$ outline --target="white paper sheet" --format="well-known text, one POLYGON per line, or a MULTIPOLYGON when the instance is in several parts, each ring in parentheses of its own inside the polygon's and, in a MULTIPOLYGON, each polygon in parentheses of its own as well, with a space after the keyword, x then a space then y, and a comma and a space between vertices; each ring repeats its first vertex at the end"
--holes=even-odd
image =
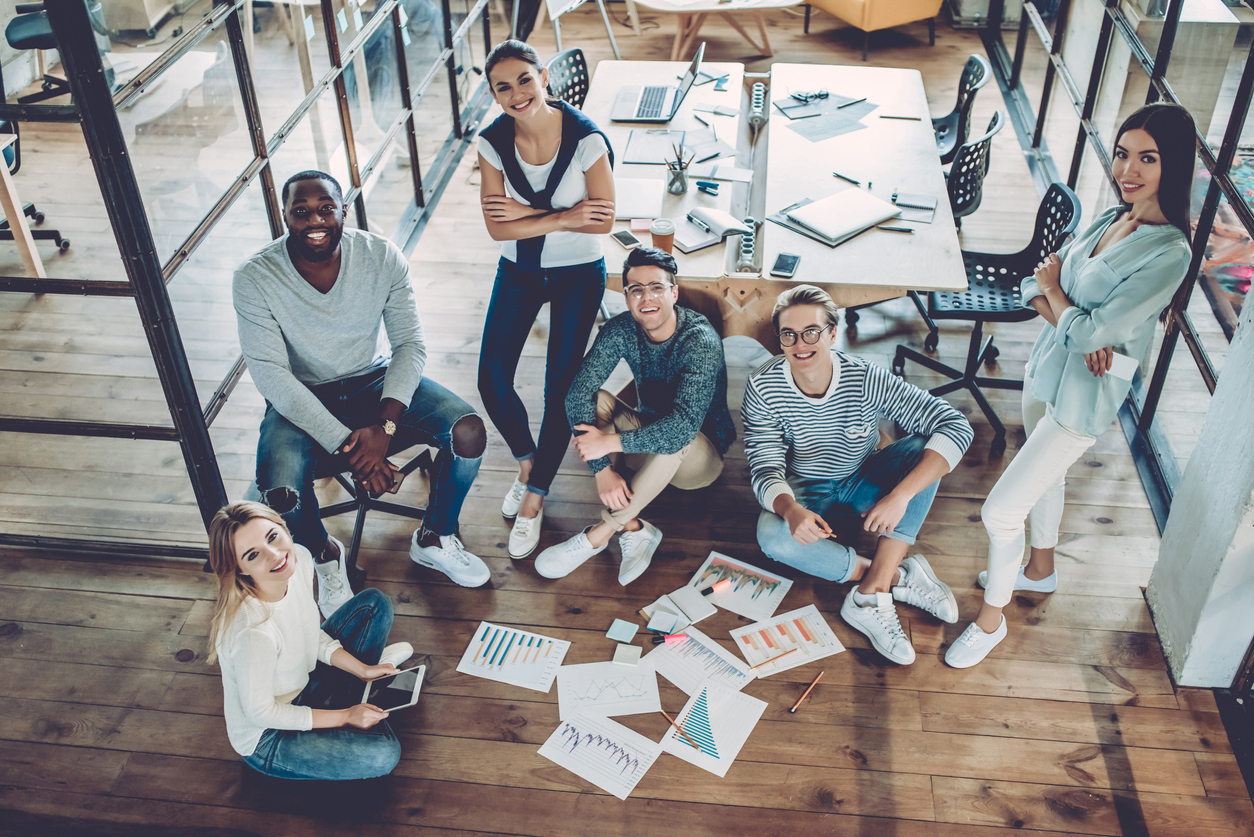
POLYGON ((661 752, 661 745, 609 719, 579 713, 570 719, 562 721, 538 753, 620 799, 625 800, 661 752))
POLYGON ((662 742, 663 750, 721 777, 725 775, 767 707, 766 702, 706 681, 688 702, 675 721, 687 734, 687 738, 671 726, 662 742))
POLYGON ((792 581, 717 552, 712 552, 687 585, 700 591, 722 580, 729 580, 733 583, 705 597, 709 603, 754 620, 763 620, 771 617, 792 585, 792 581))
POLYGON ((747 666, 713 640, 694 627, 689 627, 684 632, 687 638, 681 643, 665 643, 657 646, 641 661, 641 668, 651 668, 689 695, 695 694, 703 682, 708 680, 735 690, 740 690, 755 678, 747 666))
POLYGON ((481 622, 457 667, 457 671, 492 680, 548 693, 571 643, 512 628, 481 622))
POLYGON ((559 707, 559 717, 567 719, 579 713, 600 716, 613 716, 657 712, 661 709, 656 674, 650 667, 639 667, 629 672, 610 661, 560 667, 557 676, 559 707))
POLYGON ((751 666, 762 666, 754 669, 756 676, 763 677, 790 669, 841 652, 844 648, 815 606, 811 604, 764 621, 731 631, 731 636, 751 666), (778 662, 767 662, 777 658, 778 662))

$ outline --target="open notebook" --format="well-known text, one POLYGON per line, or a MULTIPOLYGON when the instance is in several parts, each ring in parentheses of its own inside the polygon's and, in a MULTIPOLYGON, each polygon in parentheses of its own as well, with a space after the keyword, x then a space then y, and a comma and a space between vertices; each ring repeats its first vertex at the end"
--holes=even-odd
POLYGON ((830 242, 836 242, 852 234, 899 215, 901 209, 861 189, 851 188, 814 202, 788 209, 785 213, 788 219, 812 231, 830 242))

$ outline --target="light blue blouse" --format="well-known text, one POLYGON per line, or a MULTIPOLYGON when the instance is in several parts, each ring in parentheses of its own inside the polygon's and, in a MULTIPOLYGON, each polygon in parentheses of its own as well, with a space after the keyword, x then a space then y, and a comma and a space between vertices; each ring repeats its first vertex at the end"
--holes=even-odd
MULTIPOLYGON (((1068 429, 1087 436, 1100 436, 1114 419, 1132 384, 1110 374, 1097 378, 1088 369, 1082 355, 1109 346, 1139 362, 1142 376, 1147 376, 1156 320, 1181 284, 1192 256, 1189 243, 1182 231, 1173 225, 1143 225, 1096 256, 1090 255, 1105 232, 1124 210, 1121 205, 1108 208, 1080 235, 1058 252, 1062 262, 1060 286, 1072 303, 1059 318, 1057 327, 1046 324, 1035 343, 1026 369, 1032 381, 1032 396, 1053 406, 1053 418, 1068 429)), ((1034 276, 1023 280, 1021 290, 1025 308, 1041 293, 1034 276)))

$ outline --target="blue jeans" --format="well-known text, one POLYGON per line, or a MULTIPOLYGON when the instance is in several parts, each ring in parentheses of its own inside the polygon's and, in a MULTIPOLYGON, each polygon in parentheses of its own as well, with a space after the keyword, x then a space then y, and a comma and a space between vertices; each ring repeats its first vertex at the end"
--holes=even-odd
MULTIPOLYGON (((257 450, 257 485, 263 501, 281 514, 296 541, 318 556, 326 542, 326 531, 322 524, 313 484, 315 477, 348 471, 347 454, 327 452, 319 443, 267 404, 257 450)), ((477 475, 482 458, 468 459, 453 454, 452 428, 460 418, 476 414, 472 407, 446 388, 424 376, 400 420, 389 452, 397 452, 418 443, 440 448, 439 466, 433 480, 423 527, 438 535, 452 535, 456 530, 463 501, 477 475)), ((355 377, 309 388, 337 419, 353 430, 377 424, 385 369, 380 369, 355 377)))
MULTIPOLYGON (((898 485, 920 462, 927 440, 921 436, 909 436, 871 454, 855 473, 842 480, 810 479, 789 475, 788 482, 798 503, 823 517, 831 524, 839 517, 858 518, 898 485)), ((758 545, 768 557, 820 578, 841 582, 849 581, 856 567, 856 553, 852 548, 838 544, 831 537, 805 546, 793 539, 788 523, 777 514, 765 510, 760 513, 757 529, 758 545)), ((939 480, 914 496, 908 504, 904 515, 889 537, 913 545, 939 488, 939 480)))
MULTIPOLYGON (((366 730, 346 727, 300 731, 268 729, 264 732, 254 752, 243 759, 246 764, 265 775, 283 779, 342 780, 370 778, 389 774, 400 759, 400 743, 386 720, 366 730)), ((323 631, 341 642, 344 649, 363 662, 372 665, 377 663, 391 628, 394 613, 390 599, 377 589, 370 588, 355 596, 322 625, 323 631)), ((344 709, 360 703, 364 689, 363 680, 319 661, 307 685, 292 703, 317 709, 344 709)))
POLYGON ((533 458, 528 490, 546 496, 571 440, 571 429, 565 407, 565 398, 571 381, 580 368, 599 306, 604 294, 606 275, 604 259, 584 264, 543 269, 539 272, 523 271, 513 262, 501 257, 488 309, 480 349, 478 387, 486 412, 518 460, 533 458), (514 387, 515 373, 525 344, 539 310, 547 302, 550 307, 543 417, 537 446, 529 426, 527 412, 514 387))

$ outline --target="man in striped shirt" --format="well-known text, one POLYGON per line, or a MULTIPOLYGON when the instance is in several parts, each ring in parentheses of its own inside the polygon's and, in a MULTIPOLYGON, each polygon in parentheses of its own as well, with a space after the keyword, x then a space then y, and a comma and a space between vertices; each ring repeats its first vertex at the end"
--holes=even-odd
POLYGON ((957 619, 957 603, 950 589, 937 578, 922 554, 906 558, 935 496, 940 478, 957 465, 973 438, 972 426, 954 407, 860 358, 831 349, 839 311, 828 294, 816 287, 802 284, 780 295, 772 315, 783 352, 750 375, 742 406, 746 449, 754 491, 762 507, 757 529, 758 544, 769 557, 821 578, 842 582, 860 580, 847 596, 840 614, 852 627, 866 635, 878 652, 899 665, 912 663, 916 655, 896 616, 894 600, 919 606, 950 624, 957 619), (874 558, 868 561, 837 541, 826 518, 861 515, 864 530, 879 535, 874 558), (911 435, 877 451, 879 418, 891 419, 911 435))

